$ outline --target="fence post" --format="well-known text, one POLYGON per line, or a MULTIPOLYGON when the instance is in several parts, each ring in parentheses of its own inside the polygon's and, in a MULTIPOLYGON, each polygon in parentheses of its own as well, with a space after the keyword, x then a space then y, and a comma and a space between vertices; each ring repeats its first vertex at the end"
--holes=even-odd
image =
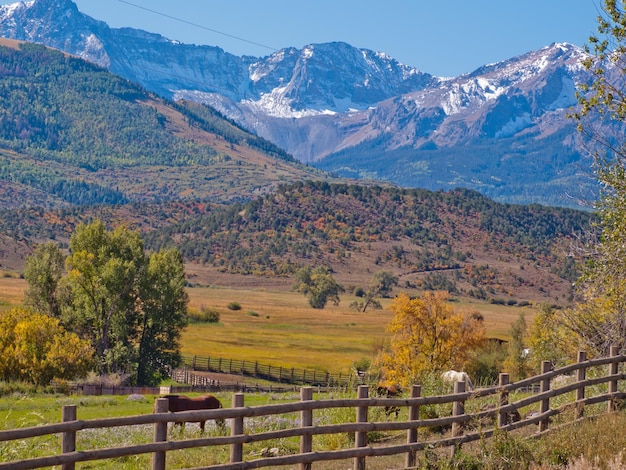
MULTIPOLYGON (((576 407, 575 418, 578 419, 583 417, 584 413, 584 405, 583 401, 585 397, 585 387, 583 386, 576 390, 576 407)), ((586 367, 582 367, 577 370, 576 375, 577 382, 584 382, 586 378, 586 367)), ((587 360, 586 351, 578 351, 577 361, 579 364, 587 360)))
MULTIPOLYGON (((464 414, 464 400, 461 400, 453 402, 453 416, 460 416, 464 414)), ((463 425, 457 422, 453 422, 452 427, 452 436, 455 437, 463 435, 463 425)), ((457 381, 454 385, 454 394, 464 393, 466 390, 466 383, 463 381, 457 381)))
MULTIPOLYGON (((501 428, 508 424, 508 412, 500 411, 498 415, 498 428, 501 428)), ((509 392, 503 389, 500 392, 499 402, 501 408, 509 404, 509 392)), ((510 378, 509 373, 499 373, 499 386, 504 387, 509 384, 510 378)))
MULTIPOLYGON (((231 443, 230 463, 237 463, 243 461, 243 443, 231 443)), ((244 430, 244 418, 242 417, 231 418, 231 436, 242 435, 244 430)), ((244 393, 234 393, 232 403, 233 408, 242 408, 244 405, 244 393)))
MULTIPOLYGON (((368 405, 358 406, 356 412, 356 423, 368 423, 368 405)), ((355 447, 359 448, 367 446, 367 432, 363 431, 357 431, 355 434, 355 447)), ((369 387, 365 385, 360 385, 358 388, 358 399, 368 399, 369 395, 369 387)), ((355 457, 354 462, 354 470, 365 470, 365 457, 355 457)))
MULTIPOLYGON (((546 379, 542 379, 540 385, 540 393, 546 392, 550 390, 550 379, 548 378, 546 379)), ((552 370, 552 365, 550 361, 542 361, 541 370, 541 374, 546 374, 552 370)), ((550 410, 550 399, 548 398, 541 401, 540 412, 542 414, 550 410)), ((548 420, 547 418, 539 422, 539 432, 547 431, 548 426, 548 420)))
MULTIPOLYGON (((165 442, 167 439, 167 432, 168 422, 155 422, 154 437, 153 442, 165 442)), ((166 451, 153 452, 152 465, 152 470, 165 470, 166 456, 166 451)), ((155 404, 155 413, 168 413, 168 407, 169 399, 165 398, 157 398, 155 404)))
MULTIPOLYGON (((409 450, 406 457, 406 468, 412 468, 416 466, 416 458, 417 450, 409 450)), ((408 429, 407 434, 407 444, 418 443, 418 431, 417 427, 408 429)), ((409 421, 415 421, 419 420, 419 405, 411 405, 409 408, 409 421)), ((412 385, 410 398, 419 398, 421 394, 421 385, 412 385)))
MULTIPOLYGON (((62 438, 62 453, 70 453, 75 451, 76 435, 76 431, 68 431, 63 433, 62 438)), ((76 405, 67 405, 62 408, 62 422, 76 421, 77 415, 76 409, 76 405)), ((62 465, 62 470, 74 470, 75 467, 75 463, 70 463, 62 465)))
MULTIPOLYGON (((608 412, 613 412, 617 410, 617 405, 615 395, 618 390, 618 384, 617 380, 611 380, 609 383, 609 393, 611 396, 608 402, 608 412)), ((609 373, 612 377, 618 374, 618 370, 619 364, 617 362, 609 364, 609 373)), ((610 356, 614 357, 619 355, 619 348, 616 346, 610 346, 610 356)))
MULTIPOLYGON (((312 434, 302 434, 300 441, 300 454, 309 453, 312 451, 312 434)), ((313 423, 312 416, 313 415, 312 410, 301 410, 301 427, 311 427, 313 423)), ((311 401, 313 392, 311 387, 301 387, 301 401, 311 401)), ((300 464, 300 470, 309 470, 312 468, 310 462, 300 464)))

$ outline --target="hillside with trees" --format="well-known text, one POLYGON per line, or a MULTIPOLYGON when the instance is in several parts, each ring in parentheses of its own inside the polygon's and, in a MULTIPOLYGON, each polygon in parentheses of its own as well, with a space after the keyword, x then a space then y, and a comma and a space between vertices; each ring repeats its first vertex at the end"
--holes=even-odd
POLYGON ((21 270, 32 243, 53 240, 63 248, 69 247, 69 238, 79 224, 98 218, 110 227, 124 225, 143 234, 147 248, 154 251, 173 246, 180 250, 185 259, 190 285, 246 283, 257 285, 291 286, 297 271, 304 267, 326 267, 345 289, 362 293, 364 307, 371 282, 377 273, 388 272, 398 280, 398 290, 446 290, 452 295, 510 304, 532 300, 564 305, 572 299, 572 283, 578 275, 575 259, 569 256, 572 243, 588 231, 596 217, 591 213, 572 209, 501 204, 473 191, 459 189, 447 192, 316 182, 310 181, 281 186, 273 193, 249 201, 225 205, 199 201, 177 201, 154 204, 134 203, 118 206, 87 206, 58 209, 26 208, 0 211, 0 230, 5 236, 0 242, 0 267, 21 270))
POLYGON ((308 182, 281 187, 275 194, 187 219, 147 234, 146 243, 152 250, 172 245, 179 247, 185 258, 217 272, 228 274, 290 277, 303 266, 327 266, 347 286, 364 287, 376 272, 386 270, 399 277, 399 287, 447 291, 453 294, 504 302, 527 297, 567 301, 569 287, 577 275, 574 262, 568 255, 570 245, 577 235, 588 229, 593 217, 590 213, 570 209, 499 204, 473 191, 459 189, 447 192, 308 182))
POLYGON ((0 51, 0 213, 0 268, 21 271, 35 244, 52 240, 65 250, 76 227, 98 218, 111 227, 123 225, 145 234, 146 248, 154 250, 176 245, 191 268, 190 284, 230 283, 233 275, 290 284, 298 269, 324 267, 350 292, 359 287, 364 294, 362 309, 372 302, 365 294, 376 273, 385 272, 397 279, 401 289, 438 290, 494 302, 545 301, 567 304, 571 297, 570 287, 577 274, 573 260, 567 256, 571 240, 587 228, 592 217, 589 213, 566 209, 498 204, 476 192, 464 190, 437 192, 362 184, 332 183, 332 177, 293 162, 292 158, 274 145, 248 133, 207 106, 185 102, 172 103, 85 61, 37 45, 3 41, 0 51))
POLYGON ((210 108, 192 103, 167 101, 124 79, 85 61, 39 45, 3 40, 0 46, 0 208, 39 206, 48 207, 102 204, 126 204, 130 202, 197 198, 225 201, 247 198, 271 189, 280 182, 322 177, 322 173, 314 171, 296 163, 291 156, 267 141, 245 131, 210 108))

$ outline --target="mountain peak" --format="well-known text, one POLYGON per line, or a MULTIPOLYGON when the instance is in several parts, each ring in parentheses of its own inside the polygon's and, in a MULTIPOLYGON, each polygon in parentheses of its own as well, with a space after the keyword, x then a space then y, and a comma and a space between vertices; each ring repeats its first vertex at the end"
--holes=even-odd
POLYGON ((33 0, 29 3, 31 3, 33 8, 44 8, 53 9, 72 10, 78 12, 78 9, 75 3, 71 0, 33 0))
MULTIPOLYGON (((168 98, 185 99, 211 105, 230 118, 296 156, 301 162, 325 162, 324 169, 381 179, 387 179, 401 185, 443 188, 462 186, 481 190, 492 197, 515 194, 526 202, 549 173, 557 182, 576 177, 570 163, 581 157, 573 145, 572 124, 564 118, 566 108, 576 104, 576 84, 589 79, 580 61, 585 51, 569 43, 557 43, 493 64, 489 64, 462 76, 443 79, 404 65, 386 54, 358 48, 344 42, 310 44, 300 49, 286 48, 260 58, 234 56, 216 47, 181 44, 158 35, 130 28, 116 29, 82 14, 71 0, 35 0, 0 8, 0 36, 41 43, 84 58, 168 98), (476 161, 459 166, 457 161, 444 165, 433 161, 434 151, 442 161, 456 154, 476 161), (529 173, 523 185, 515 177, 527 166, 538 174, 529 173), (554 155, 557 160, 544 163, 544 155, 554 155), (487 159, 504 162, 500 165, 483 163, 487 159), (491 150, 485 154, 482 150, 488 142, 491 150)), ((533 196, 532 201, 546 201, 533 196)))

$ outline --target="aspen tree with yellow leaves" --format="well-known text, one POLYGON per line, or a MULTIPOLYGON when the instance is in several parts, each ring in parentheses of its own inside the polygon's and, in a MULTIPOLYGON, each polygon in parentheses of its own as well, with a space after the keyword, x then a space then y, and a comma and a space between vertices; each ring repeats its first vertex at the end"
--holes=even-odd
POLYGON ((386 382, 407 386, 416 382, 426 374, 435 373, 454 368, 461 370, 469 358, 471 351, 480 346, 485 340, 485 330, 480 316, 473 312, 461 312, 454 309, 448 302, 449 296, 447 292, 437 292, 425 291, 420 298, 410 298, 405 292, 397 296, 389 307, 395 315, 386 329, 392 336, 388 345, 378 356, 377 363, 386 382))
POLYGON ((0 363, 0 380, 19 380, 28 381, 37 385, 48 384, 52 378, 71 379, 83 376, 88 372, 93 365, 92 360, 93 356, 90 343, 79 338, 76 334, 66 331, 60 324, 59 320, 44 314, 37 313, 21 308, 17 308, 0 313, 0 356, 4 358, 0 363))

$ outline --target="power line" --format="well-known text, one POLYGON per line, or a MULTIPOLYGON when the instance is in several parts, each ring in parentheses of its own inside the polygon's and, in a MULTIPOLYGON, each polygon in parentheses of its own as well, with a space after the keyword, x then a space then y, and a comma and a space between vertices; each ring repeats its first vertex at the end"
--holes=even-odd
POLYGON ((268 49, 272 51, 279 51, 276 48, 253 41, 234 35, 214 29, 173 16, 168 14, 135 4, 126 0, 118 0, 118 2, 146 11, 186 24, 208 31, 218 34, 250 44, 268 49))

